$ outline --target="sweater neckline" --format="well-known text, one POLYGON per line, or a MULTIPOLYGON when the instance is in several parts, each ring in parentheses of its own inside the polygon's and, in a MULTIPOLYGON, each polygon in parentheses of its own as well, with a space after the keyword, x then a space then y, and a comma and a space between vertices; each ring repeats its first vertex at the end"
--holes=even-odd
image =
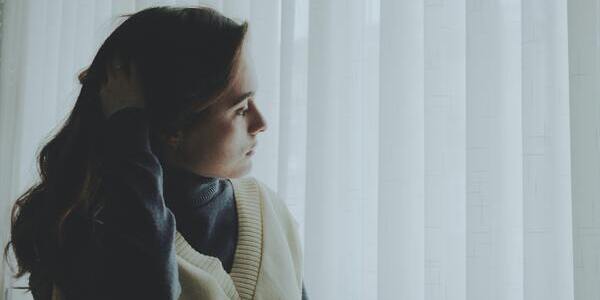
POLYGON ((181 167, 165 165, 163 168, 164 176, 163 175, 165 195, 167 195, 166 200, 169 207, 177 209, 179 211, 186 211, 198 209, 219 197, 220 186, 225 179, 217 177, 210 177, 197 174, 187 169, 181 167))
POLYGON ((229 179, 232 183, 238 212, 238 238, 231 271, 228 275, 224 269, 220 260, 215 257, 200 253, 193 248, 177 230, 175 237, 175 246, 177 254, 197 267, 210 273, 231 299, 253 299, 262 259, 262 243, 263 239, 262 222, 262 202, 257 183, 253 177, 229 179))

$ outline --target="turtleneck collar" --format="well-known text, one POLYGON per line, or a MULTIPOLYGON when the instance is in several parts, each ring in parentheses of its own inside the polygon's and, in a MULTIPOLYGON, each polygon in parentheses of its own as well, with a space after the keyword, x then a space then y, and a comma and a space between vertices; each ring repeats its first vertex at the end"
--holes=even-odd
POLYGON ((165 201, 170 207, 189 208, 197 208, 203 206, 208 203, 218 195, 220 191, 221 178, 213 177, 206 177, 192 172, 192 171, 178 167, 171 166, 163 168, 163 178, 165 201))

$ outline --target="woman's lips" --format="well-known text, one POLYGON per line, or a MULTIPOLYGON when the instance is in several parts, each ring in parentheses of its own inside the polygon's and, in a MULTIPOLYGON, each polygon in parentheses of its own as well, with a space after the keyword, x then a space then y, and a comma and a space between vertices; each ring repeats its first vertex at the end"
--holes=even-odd
POLYGON ((255 149, 257 145, 257 143, 254 143, 250 149, 246 154, 247 155, 251 155, 255 153, 255 149))

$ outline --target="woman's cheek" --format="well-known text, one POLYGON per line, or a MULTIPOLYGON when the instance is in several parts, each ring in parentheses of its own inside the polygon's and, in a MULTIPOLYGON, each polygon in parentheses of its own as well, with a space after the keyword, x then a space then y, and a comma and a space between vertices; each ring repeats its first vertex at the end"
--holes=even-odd
POLYGON ((228 158, 226 159, 230 159, 232 155, 232 145, 235 141, 234 132, 233 128, 230 123, 225 123, 220 126, 220 128, 216 129, 215 132, 217 135, 215 138, 216 144, 218 144, 217 148, 221 154, 222 154, 228 158))

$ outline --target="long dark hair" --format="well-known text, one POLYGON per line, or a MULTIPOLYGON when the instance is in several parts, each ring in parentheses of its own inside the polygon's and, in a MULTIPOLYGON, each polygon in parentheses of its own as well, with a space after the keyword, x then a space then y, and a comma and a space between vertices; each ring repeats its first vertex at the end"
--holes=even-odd
POLYGON ((59 266, 54 264, 61 252, 68 250, 65 241, 78 236, 69 234, 75 225, 81 226, 80 220, 94 219, 95 213, 102 205, 101 197, 96 197, 102 182, 98 149, 99 134, 105 118, 102 111, 98 92, 107 79, 107 66, 117 56, 124 65, 130 63, 137 67, 143 95, 151 122, 150 140, 153 150, 162 163, 163 137, 188 128, 192 121, 199 116, 198 112, 211 105, 230 84, 237 69, 248 26, 247 22, 238 23, 207 7, 180 8, 168 7, 153 7, 128 15, 120 16, 127 18, 109 36, 99 49, 90 66, 79 75, 81 91, 68 118, 62 127, 38 153, 39 181, 17 199, 11 211, 11 227, 10 240, 4 248, 4 260, 8 262, 8 252, 12 245, 19 269, 13 277, 18 278, 29 272, 31 277, 27 289, 34 293, 49 289, 59 266))

